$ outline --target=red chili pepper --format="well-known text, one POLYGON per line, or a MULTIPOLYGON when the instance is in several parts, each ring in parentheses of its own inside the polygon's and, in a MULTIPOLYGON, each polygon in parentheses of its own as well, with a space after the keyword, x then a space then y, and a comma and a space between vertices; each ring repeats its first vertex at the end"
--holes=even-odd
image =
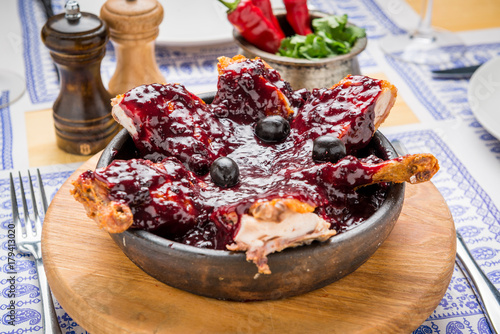
POLYGON ((264 15, 268 20, 272 22, 277 29, 279 31, 284 35, 284 34, 278 21, 276 17, 273 13, 272 6, 270 0, 251 0, 254 5, 261 9, 264 15))
POLYGON ((222 3, 228 8, 227 16, 229 21, 247 41, 264 51, 272 53, 276 53, 280 47, 281 41, 284 37, 283 33, 277 30, 273 23, 265 17, 261 9, 254 5, 251 0, 237 0, 231 3, 221 0, 218 1, 222 3))
POLYGON ((307 5, 307 0, 283 0, 287 12, 286 16, 287 20, 290 24, 296 33, 300 35, 307 35, 313 32, 311 28, 309 13, 307 5))

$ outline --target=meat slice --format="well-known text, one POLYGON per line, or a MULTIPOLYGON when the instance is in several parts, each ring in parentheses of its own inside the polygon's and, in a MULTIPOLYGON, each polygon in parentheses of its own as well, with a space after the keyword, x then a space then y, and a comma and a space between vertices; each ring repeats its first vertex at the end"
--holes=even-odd
POLYGON ((133 214, 128 204, 112 201, 109 196, 109 189, 106 184, 95 179, 92 171, 87 171, 80 175, 78 179, 72 182, 74 187, 71 191, 71 193, 77 201, 83 204, 88 216, 97 222, 99 227, 110 233, 120 233, 128 229, 133 223, 133 214))
POLYGON ((348 156, 335 164, 325 163, 302 172, 303 178, 307 175, 318 175, 317 183, 324 183, 322 187, 330 194, 330 202, 326 204, 315 206, 296 199, 286 198, 276 198, 265 201, 256 201, 250 208, 247 213, 240 216, 239 221, 233 212, 226 214, 226 218, 218 219, 235 225, 234 243, 227 246, 227 249, 234 251, 245 251, 247 260, 255 263, 260 274, 271 274, 270 268, 267 263, 267 255, 288 248, 310 243, 315 240, 324 241, 336 234, 336 230, 331 227, 332 217, 330 213, 330 222, 325 221, 318 213, 327 210, 343 210, 344 200, 350 197, 359 198, 354 190, 360 187, 383 182, 407 182, 416 183, 428 181, 439 169, 437 160, 432 154, 415 154, 384 161, 372 156, 360 160, 352 156, 348 156))
POLYGON ((100 227, 111 233, 121 233, 130 227, 165 233, 175 237, 184 233, 196 226, 200 217, 200 208, 195 199, 202 185, 176 158, 168 158, 159 163, 154 163, 148 160, 138 159, 126 160, 115 160, 109 166, 81 174, 73 183, 72 193, 76 200, 82 203, 86 209, 88 216, 96 221, 100 227))
POLYGON ((438 160, 431 154, 425 153, 427 154, 419 154, 407 155, 391 160, 385 161, 380 164, 380 168, 373 176, 373 183, 386 182, 408 182, 412 184, 415 184, 428 181, 436 174, 439 169, 438 160))
POLYGON ((394 105, 397 95, 397 91, 396 87, 389 82, 381 79, 380 84, 381 91, 375 102, 374 110, 375 114, 374 125, 376 131, 380 126, 386 119, 389 115, 390 111, 394 105))
POLYGON ((376 163, 370 162, 370 157, 364 160, 360 160, 352 156, 348 156, 342 159, 337 164, 326 163, 318 166, 320 179, 327 183, 331 187, 342 189, 348 188, 353 189, 360 187, 382 182, 394 182, 396 183, 409 182, 413 184, 429 181, 439 169, 439 165, 437 159, 431 154, 426 153, 422 154, 414 154, 376 163))
POLYGON ((331 135, 341 139, 349 152, 353 152, 367 145, 374 133, 386 118, 395 101, 397 94, 397 89, 389 82, 358 75, 359 76, 348 76, 329 89, 315 89, 296 117, 291 124, 293 133, 298 137, 298 141, 303 141, 309 139, 313 140, 322 135, 331 135))
POLYGON ((306 203, 301 202, 295 199, 273 199, 273 200, 256 202, 250 209, 248 214, 243 214, 240 219, 238 231, 234 237, 234 242, 226 247, 230 251, 245 251, 247 261, 255 262, 259 274, 272 274, 267 262, 267 255, 281 251, 286 248, 295 247, 316 241, 324 241, 336 234, 335 230, 330 229, 330 224, 314 212, 314 207, 306 203))
POLYGON ((212 103, 214 113, 219 117, 226 117, 244 123, 254 122, 269 115, 279 115, 285 118, 291 117, 294 113, 289 99, 298 100, 303 100, 303 95, 294 95, 289 84, 282 80, 278 72, 270 67, 261 58, 249 59, 239 55, 232 58, 224 57, 219 57, 218 70, 219 75, 216 95, 212 103))
POLYGON ((117 97, 112 101, 113 106, 112 113, 117 122, 127 129, 142 157, 157 162, 169 156, 176 157, 192 171, 201 175, 206 174, 212 162, 218 155, 223 154, 224 146, 219 143, 226 134, 218 120, 209 112, 205 103, 198 97, 186 90, 184 86, 177 84, 152 84, 137 87, 124 94, 117 97))

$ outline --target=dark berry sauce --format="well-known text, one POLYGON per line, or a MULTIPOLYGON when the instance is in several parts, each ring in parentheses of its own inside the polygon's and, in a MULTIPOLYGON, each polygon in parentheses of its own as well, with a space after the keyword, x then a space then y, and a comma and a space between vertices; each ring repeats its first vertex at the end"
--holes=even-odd
POLYGON ((173 156, 189 166, 192 171, 198 174, 205 174, 209 169, 211 164, 216 157, 225 154, 225 147, 222 143, 227 141, 225 129, 217 117, 213 117, 206 104, 200 99, 186 90, 184 86, 176 84, 163 85, 157 84, 140 86, 126 93, 123 97, 121 105, 126 115, 133 121, 137 134, 133 139, 142 157, 154 161, 158 161, 168 156, 173 156))
POLYGON ((348 82, 341 83, 332 89, 314 89, 309 99, 295 118, 292 125, 299 139, 297 140, 313 139, 326 134, 334 134, 339 138, 344 141, 349 153, 365 146, 370 141, 374 131, 374 114, 373 105, 381 90, 380 81, 362 76, 351 76, 348 82))
POLYGON ((240 123, 248 123, 257 121, 268 115, 279 115, 285 118, 291 117, 293 113, 292 108, 300 108, 305 102, 309 93, 305 90, 294 92, 288 82, 282 80, 280 74, 275 70, 266 66, 262 60, 258 59, 253 60, 247 59, 245 60, 229 64, 219 76, 218 83, 218 89, 212 104, 213 111, 217 117, 230 118, 240 123))
POLYGON ((368 144, 374 132, 374 112, 372 106, 381 89, 379 81, 359 76, 351 76, 349 82, 329 89, 314 89, 311 93, 302 90, 294 92, 276 71, 265 67, 261 61, 242 62, 229 65, 219 77, 218 90, 213 102, 209 106, 180 85, 162 85, 156 84, 138 87, 125 94, 120 106, 136 125, 138 133, 133 139, 142 159, 113 161, 108 167, 96 170, 93 177, 102 182, 110 189, 110 200, 128 203, 134 215, 133 228, 145 229, 167 238, 198 247, 222 249, 231 242, 238 228, 238 215, 244 214, 255 201, 279 198, 294 198, 314 206, 318 214, 331 223, 332 228, 340 232, 350 229, 368 218, 379 208, 386 195, 387 184, 372 185, 355 191, 356 186, 368 184, 376 170, 368 164, 380 160, 359 150, 368 144), (254 136, 255 123, 268 115, 280 115, 290 121, 290 133, 286 139, 277 143, 267 143, 254 136), (339 138, 344 142, 348 155, 337 163, 316 163, 312 157, 313 140, 327 134, 339 138), (239 167, 239 181, 232 187, 220 187, 213 182, 208 172, 214 160, 225 156, 232 159, 239 167))

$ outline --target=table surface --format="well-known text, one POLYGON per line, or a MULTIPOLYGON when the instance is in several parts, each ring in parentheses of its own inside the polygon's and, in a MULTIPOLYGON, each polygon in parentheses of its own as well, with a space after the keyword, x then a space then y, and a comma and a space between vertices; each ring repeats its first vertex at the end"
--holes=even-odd
MULTIPOLYGON (((321 0, 309 0, 313 4, 323 6, 331 11, 350 11, 350 17, 367 24, 376 38, 369 39, 368 50, 359 56, 363 74, 392 81, 399 89, 397 102, 381 129, 388 138, 402 140, 411 152, 429 151, 439 157, 441 170, 433 181, 450 207, 457 230, 461 231, 481 266, 496 286, 500 287, 500 194, 499 188, 500 143, 483 129, 474 119, 466 98, 468 81, 437 82, 430 79, 429 69, 397 63, 385 58, 377 48, 379 38, 388 33, 397 33, 398 29, 386 20, 408 29, 415 25, 423 0, 409 0, 405 3, 397 0, 348 0, 344 2, 321 0), (371 13, 377 25, 366 19, 371 13)), ((0 113, 4 125, 11 121, 12 143, 2 142, 3 147, 12 147, 12 157, 2 156, 5 171, 40 166, 49 196, 53 196, 73 171, 90 157, 67 154, 56 146, 51 107, 58 87, 53 73, 45 73, 51 66, 44 48, 28 48, 38 43, 40 24, 43 20, 40 7, 30 5, 33 0, 18 0, 3 4, 0 13, 0 28, 7 32, 0 37, 0 58, 0 64, 26 73, 28 89, 22 99, 0 113), (47 76, 42 83, 36 72, 40 67, 47 76), (37 52, 44 52, 45 56, 40 63, 36 62, 37 52), (38 23, 23 21, 23 17, 35 18, 38 23), (10 50, 14 57, 6 58, 10 50)), ((465 65, 483 62, 500 53, 500 0, 436 0, 431 24, 459 33, 469 47, 464 61, 465 65)), ((415 333, 443 333, 470 329, 471 333, 490 333, 473 292, 459 269, 455 267, 451 282, 440 304, 415 333)), ((205 77, 202 61, 235 52, 235 45, 230 45, 196 48, 176 48, 162 47, 156 51, 167 79, 177 80, 188 79, 186 86, 193 85, 197 94, 213 86, 214 81, 195 81, 205 77)), ((40 300, 22 293, 17 303, 28 319, 34 319, 32 324, 24 320, 20 325, 28 331, 42 332, 36 321, 40 300)), ((0 201, 5 204, 0 209, 0 216, 10 217, 7 173, 0 172, 0 201)), ((24 290, 36 284, 36 275, 32 275, 28 258, 18 254, 18 259, 25 267, 19 278, 24 290)), ((58 314, 66 332, 86 333, 58 306, 58 314)), ((102 77, 108 80, 113 70, 111 58, 105 58, 102 77)), ((5 287, 5 273, 0 270, 0 290, 5 287)), ((53 0, 54 8, 61 11, 63 0, 53 0)), ((0 258, 7 258, 4 249, 0 249, 0 258)), ((0 296, 0 305, 7 305, 5 298, 0 296)), ((10 129, 4 126, 1 130, 4 135, 10 129)), ((107 53, 113 55, 113 50, 108 48, 107 53)), ((3 310, 0 306, 0 324, 3 310)))

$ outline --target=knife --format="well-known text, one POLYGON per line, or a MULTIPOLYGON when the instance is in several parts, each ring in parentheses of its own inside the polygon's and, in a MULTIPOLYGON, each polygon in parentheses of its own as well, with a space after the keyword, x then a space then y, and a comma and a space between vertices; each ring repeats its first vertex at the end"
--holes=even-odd
MULTIPOLYGON (((478 300, 480 305, 483 310, 487 321, 493 333, 500 333, 500 293, 497 289, 481 269, 467 247, 462 237, 458 231, 456 231, 457 244, 456 255, 458 259, 459 268, 464 272, 466 278, 469 282, 478 300)), ((400 155, 404 155, 408 153, 407 149, 402 142, 398 140, 393 140, 392 144, 396 151, 400 155)))
MULTIPOLYGON (((48 21, 54 14, 52 6, 52 0, 41 0, 41 2, 43 6, 45 15, 48 21)), ((57 67, 54 63, 53 65, 54 69, 57 76, 57 81, 60 82, 60 75, 57 67)))
POLYGON ((41 0, 41 2, 43 6, 45 14, 47 19, 53 16, 54 16, 54 14, 52 6, 51 0, 41 0))
POLYGON ((500 333, 500 293, 484 273, 470 253, 458 230, 457 233, 457 257, 460 261, 460 266, 466 274, 466 278, 469 282, 475 293, 481 306, 485 312, 486 319, 494 333, 500 333))
POLYGON ((469 79, 472 75, 482 64, 478 65, 470 66, 448 69, 442 70, 433 70, 432 73, 432 77, 435 79, 469 79))

